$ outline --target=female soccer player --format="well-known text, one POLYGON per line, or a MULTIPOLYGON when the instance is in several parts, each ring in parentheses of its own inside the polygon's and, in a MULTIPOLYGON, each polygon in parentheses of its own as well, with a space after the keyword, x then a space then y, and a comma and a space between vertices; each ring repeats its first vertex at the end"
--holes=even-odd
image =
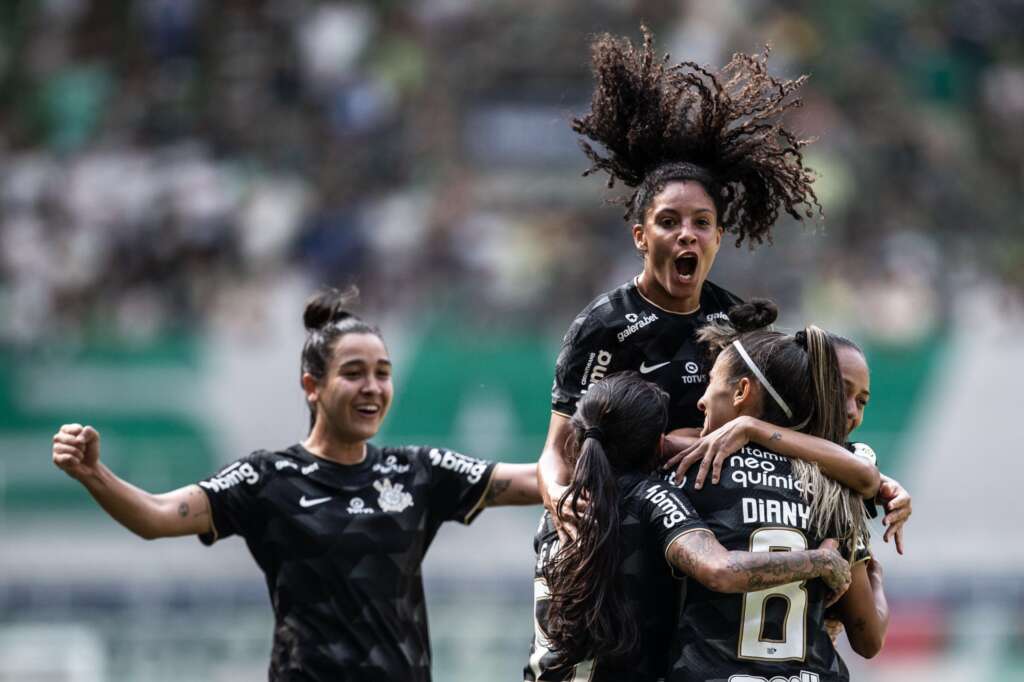
MULTIPOLYGON (((781 124, 781 115, 800 103, 793 95, 805 79, 779 80, 767 74, 766 56, 737 55, 717 74, 686 61, 671 67, 653 51, 651 34, 644 28, 644 46, 639 50, 627 40, 604 35, 594 41, 592 58, 597 82, 588 115, 573 121, 574 131, 605 148, 604 155, 584 141, 582 146, 594 165, 585 172, 607 171, 610 187, 617 180, 634 190, 624 199, 635 245, 643 258, 643 270, 635 279, 594 299, 568 329, 556 364, 549 432, 537 467, 546 508, 553 509, 571 475, 563 454, 576 402, 595 381, 615 371, 636 370, 668 392, 670 401, 666 449, 670 455, 691 444, 703 420, 696 406, 708 380, 705 352, 695 337, 698 328, 709 321, 724 318, 739 298, 707 279, 725 232, 757 245, 768 237, 781 210, 796 218, 812 216, 819 206, 812 187, 813 174, 803 166, 801 150, 805 143, 781 124)), ((743 428, 732 435, 820 465, 824 472, 870 499, 880 490, 878 469, 851 456, 842 447, 781 428, 743 428)), ((892 495, 901 505, 906 492, 893 481, 881 491, 892 495)), ((892 521, 897 529, 909 514, 909 496, 892 521)))
MULTIPOLYGON (((724 679, 746 682, 779 678, 806 681, 850 679, 823 626, 827 595, 815 583, 795 583, 738 597, 708 590, 699 584, 689 585, 679 618, 678 651, 667 679, 679 682, 707 682, 724 679)), ((778 424, 794 426, 838 444, 846 440, 848 421, 843 407, 844 386, 831 336, 814 326, 792 336, 762 330, 775 319, 775 311, 765 306, 740 306, 729 317, 732 326, 715 323, 702 330, 699 337, 719 352, 711 371, 711 380, 698 405, 705 414, 704 432, 709 432, 744 414, 778 424)), ((683 490, 724 547, 754 551, 805 549, 826 535, 838 537, 847 556, 853 556, 867 537, 863 506, 857 496, 821 474, 819 468, 762 448, 746 446, 726 459, 719 485, 697 489, 691 479, 683 483, 683 490)), ((836 612, 847 628, 856 627, 850 638, 861 653, 873 655, 868 644, 883 640, 887 616, 879 611, 863 561, 854 566, 851 589, 838 603, 836 612)))
POLYGON ((575 528, 575 537, 561 548, 554 542, 543 550, 536 581, 549 596, 545 649, 536 651, 524 675, 535 680, 650 681, 662 679, 667 668, 670 644, 676 625, 677 585, 670 568, 691 576, 710 589, 729 593, 754 591, 821 577, 830 588, 843 591, 850 567, 835 549, 834 540, 816 550, 785 552, 726 551, 677 488, 655 475, 667 416, 667 394, 635 372, 623 372, 597 382, 580 401, 572 418, 574 475, 565 504, 582 495, 589 499, 588 513, 575 528))
POLYGON ((367 442, 377 433, 393 399, 392 365, 379 329, 344 310, 350 298, 333 290, 312 298, 303 312, 307 335, 301 357, 301 383, 311 415, 311 427, 306 440, 279 451, 259 450, 225 467, 211 478, 164 494, 154 495, 124 482, 100 462, 100 436, 93 428, 76 424, 62 426, 53 439, 53 463, 82 484, 114 519, 145 539, 196 534, 205 545, 235 534, 242 535, 265 577, 276 617, 269 680, 429 681, 430 654, 420 565, 442 521, 470 522, 485 506, 539 503, 534 465, 494 464, 436 447, 379 447, 367 442))

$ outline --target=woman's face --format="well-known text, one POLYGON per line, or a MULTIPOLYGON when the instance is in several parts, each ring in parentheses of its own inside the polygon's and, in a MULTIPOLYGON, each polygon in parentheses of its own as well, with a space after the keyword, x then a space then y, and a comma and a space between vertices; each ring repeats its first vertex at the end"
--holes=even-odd
POLYGON ((698 408, 706 415, 701 435, 704 436, 744 413, 753 397, 749 380, 743 377, 737 382, 730 383, 728 379, 728 355, 733 351, 729 349, 720 353, 710 372, 708 386, 698 402, 698 408))
POLYGON ((844 388, 844 409, 846 417, 847 438, 862 423, 865 409, 870 397, 870 375, 865 357, 855 348, 837 345, 836 351, 839 367, 843 378, 844 388))
POLYGON ((377 335, 368 333, 349 333, 338 339, 326 374, 311 390, 307 390, 307 399, 316 404, 318 421, 322 419, 330 434, 340 442, 349 443, 368 440, 377 433, 392 401, 393 393, 391 362, 383 342, 377 335))
POLYGON ((673 303, 671 310, 683 305, 686 312, 697 307, 702 286, 713 264, 720 246, 723 230, 719 225, 714 203, 702 185, 695 181, 671 181, 654 197, 644 216, 644 223, 632 226, 635 244, 645 257, 643 279, 646 286, 655 297, 655 302, 666 307, 658 298, 667 299, 673 303))

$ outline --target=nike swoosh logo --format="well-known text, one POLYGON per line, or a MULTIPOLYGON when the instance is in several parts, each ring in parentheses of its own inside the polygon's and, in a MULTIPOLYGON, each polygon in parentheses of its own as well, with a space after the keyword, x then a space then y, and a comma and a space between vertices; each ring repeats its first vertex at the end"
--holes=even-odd
POLYGON ((306 508, 312 507, 323 503, 329 501, 332 497, 327 497, 311 499, 306 499, 305 496, 302 496, 299 502, 301 507, 306 508))
POLYGON ((672 361, 667 361, 661 363, 650 366, 646 366, 643 362, 639 368, 640 374, 645 374, 649 373, 669 364, 672 361))

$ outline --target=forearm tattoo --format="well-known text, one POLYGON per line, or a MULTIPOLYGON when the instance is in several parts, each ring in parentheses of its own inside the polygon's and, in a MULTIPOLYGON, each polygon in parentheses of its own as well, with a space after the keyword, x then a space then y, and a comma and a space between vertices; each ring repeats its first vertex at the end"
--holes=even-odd
POLYGON ((187 517, 190 509, 188 503, 184 502, 181 502, 178 507, 178 515, 183 518, 187 517))
POLYGON ((790 551, 772 552, 746 552, 738 551, 729 553, 727 565, 731 573, 740 576, 745 586, 745 591, 759 590, 818 577, 835 570, 835 555, 815 552, 790 551))
POLYGON ((498 479, 492 481, 485 497, 485 505, 495 504, 498 500, 511 486, 511 481, 506 479, 498 479))
MULTIPOLYGON (((842 568, 836 564, 840 559, 838 554, 812 551, 792 552, 758 552, 732 551, 727 554, 725 565, 726 571, 734 577, 729 582, 740 591, 755 591, 794 582, 811 579, 831 573, 842 568)), ((684 536, 670 546, 667 557, 670 563, 688 575, 696 576, 716 551, 723 551, 713 535, 706 532, 694 532, 684 536)))
POLYGON ((778 431, 774 431, 771 435, 769 439, 771 441, 777 441, 782 439, 782 434, 778 431))

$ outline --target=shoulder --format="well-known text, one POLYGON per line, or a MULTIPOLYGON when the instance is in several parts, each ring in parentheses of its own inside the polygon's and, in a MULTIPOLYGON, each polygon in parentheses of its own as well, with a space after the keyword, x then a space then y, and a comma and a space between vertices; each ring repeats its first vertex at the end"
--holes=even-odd
POLYGON ((254 486, 262 482, 269 473, 283 468, 276 463, 281 461, 289 462, 288 466, 294 466, 287 457, 287 451, 279 452, 273 452, 265 450, 258 450, 223 467, 214 475, 197 483, 202 488, 211 492, 221 492, 240 485, 254 486))
POLYGON ((704 283, 701 294, 701 305, 702 309, 710 313, 727 313, 730 308, 735 305, 743 302, 742 298, 709 280, 704 283))
POLYGON ((635 304, 630 294, 631 289, 635 288, 631 281, 609 291, 601 294, 591 301, 574 319, 565 336, 565 342, 570 343, 581 337, 610 330, 614 327, 618 326, 624 316, 632 311, 635 304))

